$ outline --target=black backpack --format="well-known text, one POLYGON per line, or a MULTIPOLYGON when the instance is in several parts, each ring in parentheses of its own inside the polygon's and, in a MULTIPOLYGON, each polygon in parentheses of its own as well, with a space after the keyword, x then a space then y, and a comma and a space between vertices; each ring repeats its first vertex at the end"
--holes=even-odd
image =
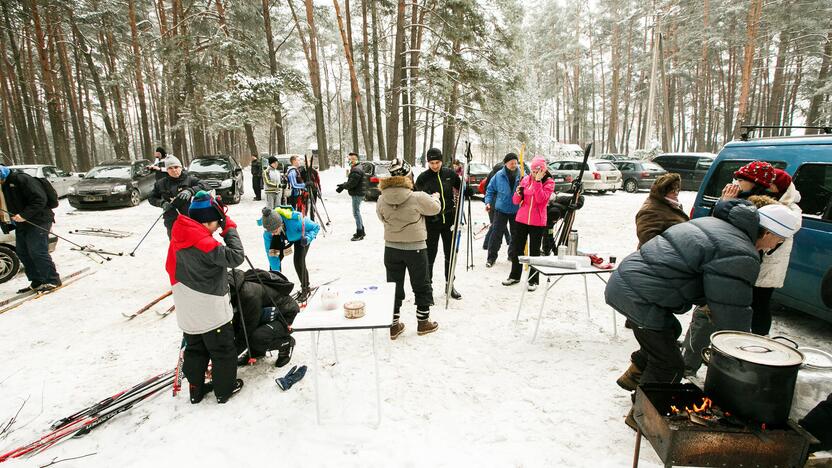
POLYGON ((34 177, 40 184, 44 191, 47 199, 46 206, 51 209, 57 208, 59 204, 58 196, 56 191, 52 185, 47 179, 39 177, 34 177))

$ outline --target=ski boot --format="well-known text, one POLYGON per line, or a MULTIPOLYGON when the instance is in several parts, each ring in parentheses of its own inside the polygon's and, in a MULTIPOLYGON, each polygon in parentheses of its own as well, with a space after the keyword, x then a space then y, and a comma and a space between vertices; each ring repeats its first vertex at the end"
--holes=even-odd
POLYGON ((217 404, 224 404, 241 390, 243 386, 243 379, 236 379, 234 388, 232 390, 231 394, 226 396, 217 396, 217 404))
POLYGON ((277 359, 275 363, 275 367, 278 368, 282 367, 289 363, 291 359, 294 347, 296 342, 294 338, 290 336, 288 339, 282 342, 279 347, 278 355, 277 359))

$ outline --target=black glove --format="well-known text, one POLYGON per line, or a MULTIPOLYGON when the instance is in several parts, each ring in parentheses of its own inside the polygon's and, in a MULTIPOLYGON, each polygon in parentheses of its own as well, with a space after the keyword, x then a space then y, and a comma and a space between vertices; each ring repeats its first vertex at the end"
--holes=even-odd
POLYGON ((177 199, 181 201, 190 201, 193 195, 192 191, 189 189, 183 189, 183 190, 179 192, 176 196, 177 199))
POLYGON ((338 184, 336 190, 337 193, 341 193, 344 190, 343 185, 344 184, 338 184))
POLYGON ((163 201, 161 205, 161 207, 163 210, 163 212, 166 212, 172 209, 174 209, 174 207, 172 203, 168 201, 163 201))
POLYGON ((517 189, 519 197, 522 198, 523 198, 524 194, 524 187, 520 186, 517 189))

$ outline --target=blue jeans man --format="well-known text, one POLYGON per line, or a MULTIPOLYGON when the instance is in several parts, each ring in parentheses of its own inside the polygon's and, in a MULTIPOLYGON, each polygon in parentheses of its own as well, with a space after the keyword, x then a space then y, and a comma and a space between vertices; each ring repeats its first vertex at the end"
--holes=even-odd
MULTIPOLYGON (((490 225, 488 229, 484 238, 483 246, 483 250, 489 250, 490 239, 495 229, 494 222, 494 214, 496 210, 492 210, 488 212, 490 225)), ((504 237, 507 245, 511 246, 510 230, 506 229, 504 237)))
POLYGON ((48 284, 59 286, 61 282, 54 263, 48 251, 48 231, 51 230, 52 222, 42 227, 46 230, 20 223, 16 229, 16 243, 15 250, 24 267, 27 278, 34 287, 48 284))
MULTIPOLYGON (((508 240, 510 237, 509 232, 514 232, 515 215, 501 212, 495 209, 490 210, 494 215, 489 237, 487 238, 488 244, 487 265, 493 265, 496 261, 504 237, 508 240)), ((511 258, 513 249, 511 241, 508 242, 508 254, 511 258)))
POLYGON ((364 227, 363 222, 360 211, 360 207, 363 200, 363 196, 357 195, 352 195, 352 206, 353 216, 355 220, 356 226, 356 233, 351 240, 360 240, 364 238, 364 227))

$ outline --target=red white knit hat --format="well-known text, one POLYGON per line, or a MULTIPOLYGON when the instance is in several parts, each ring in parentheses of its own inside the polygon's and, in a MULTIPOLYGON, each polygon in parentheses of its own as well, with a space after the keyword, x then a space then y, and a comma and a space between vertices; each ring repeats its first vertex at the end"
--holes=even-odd
POLYGON ((733 174, 735 178, 749 181, 767 188, 774 182, 775 178, 774 168, 771 164, 761 161, 754 161, 742 167, 733 174))
POLYGON ((789 188, 792 182, 792 177, 785 171, 781 169, 774 169, 775 177, 773 183, 777 188, 779 193, 782 194, 786 192, 789 188))

